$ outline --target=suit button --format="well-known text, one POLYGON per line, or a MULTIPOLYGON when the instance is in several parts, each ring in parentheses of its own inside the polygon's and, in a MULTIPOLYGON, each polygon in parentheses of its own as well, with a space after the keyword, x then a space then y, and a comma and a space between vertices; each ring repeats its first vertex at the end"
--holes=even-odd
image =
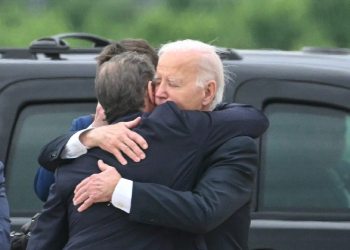
POLYGON ((56 157, 58 152, 57 151, 53 151, 52 153, 51 151, 50 157, 52 158, 56 157))

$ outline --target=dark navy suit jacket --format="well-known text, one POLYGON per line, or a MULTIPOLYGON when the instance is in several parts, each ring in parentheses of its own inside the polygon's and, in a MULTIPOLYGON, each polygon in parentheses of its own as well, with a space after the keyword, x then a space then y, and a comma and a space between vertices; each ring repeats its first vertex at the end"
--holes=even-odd
MULTIPOLYGON (((148 141, 149 147, 146 152, 147 158, 140 163, 131 163, 127 166, 120 165, 113 155, 98 148, 92 149, 85 155, 58 169, 56 173, 56 182, 51 189, 51 193, 29 243, 29 249, 62 249, 68 239, 65 249, 174 249, 173 240, 180 236, 176 231, 159 227, 129 221, 128 214, 105 203, 95 204, 83 213, 78 213, 72 203, 73 191, 76 185, 83 179, 99 171, 96 163, 98 159, 103 159, 106 163, 115 167, 123 177, 138 182, 156 183, 167 186, 175 190, 187 191, 192 189, 195 182, 204 171, 201 166, 206 156, 212 154, 218 147, 229 139, 238 136, 248 134, 254 136, 259 136, 265 131, 268 125, 266 117, 259 111, 251 107, 240 105, 231 105, 229 109, 214 112, 180 111, 174 103, 168 102, 158 107, 151 115, 142 114, 143 119, 136 131, 148 141)), ((131 120, 141 113, 136 113, 117 121, 131 120)))
POLYGON ((9 207, 5 192, 5 179, 3 174, 4 172, 4 166, 2 162, 0 162, 0 249, 6 250, 10 249, 10 226, 9 211, 9 207))
MULTIPOLYGON (((241 136, 230 139, 226 142, 211 155, 204 163, 205 171, 192 192, 179 192, 158 184, 134 182, 133 188, 131 209, 129 219, 133 221, 179 229, 189 232, 201 234, 204 238, 208 250, 248 250, 248 239, 250 223, 250 211, 251 197, 254 185, 254 178, 257 172, 258 160, 257 148, 253 139, 249 137, 241 136)), ((177 241, 176 249, 189 249, 186 244, 192 239, 177 241)))
MULTIPOLYGON (((34 181, 34 190, 39 199, 46 203, 49 193, 50 186, 55 182, 53 181, 55 181, 53 172, 51 172, 42 167, 40 167, 37 172, 34 181)), ((82 130, 86 128, 91 125, 93 121, 93 117, 90 115, 86 115, 88 116, 83 116, 73 120, 72 125, 69 131, 77 131, 82 130)))

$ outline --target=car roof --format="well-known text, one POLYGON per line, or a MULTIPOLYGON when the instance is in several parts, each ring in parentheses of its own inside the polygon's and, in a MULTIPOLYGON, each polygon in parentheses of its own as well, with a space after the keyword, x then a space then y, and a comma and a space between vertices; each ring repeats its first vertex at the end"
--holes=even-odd
POLYGON ((305 51, 288 51, 266 50, 236 50, 242 59, 234 61, 230 60, 226 61, 224 65, 233 67, 230 71, 235 72, 235 79, 239 82, 243 82, 253 78, 278 79, 294 81, 306 81, 324 83, 326 84, 349 88, 350 86, 350 54, 317 53, 305 51))
POLYGON ((245 60, 253 62, 266 63, 297 65, 314 66, 347 68, 349 70, 350 62, 350 54, 337 54, 316 52, 300 51, 285 51, 263 50, 238 50, 238 52, 245 60))
MULTIPOLYGON (((308 81, 317 82, 349 88, 350 86, 350 49, 323 48, 308 47, 298 51, 286 51, 266 49, 264 50, 236 50, 228 48, 218 48, 219 54, 223 60, 225 66, 233 77, 233 81, 239 84, 254 78, 279 79, 294 81, 308 81)), ((103 47, 81 48, 70 48, 68 44, 61 39, 67 37, 77 37, 86 39, 95 42, 95 44, 104 46, 112 41, 87 34, 72 33, 74 34, 63 34, 39 39, 33 42, 29 48, 19 49, 0 49, 0 75, 2 76, 0 80, 0 90, 10 83, 16 81, 33 78, 80 77, 94 77, 96 70, 96 62, 94 58, 102 51, 103 47)))

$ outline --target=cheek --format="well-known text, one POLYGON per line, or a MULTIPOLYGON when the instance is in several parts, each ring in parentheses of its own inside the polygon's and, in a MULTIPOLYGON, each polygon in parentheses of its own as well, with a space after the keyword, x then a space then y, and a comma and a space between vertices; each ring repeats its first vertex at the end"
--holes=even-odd
POLYGON ((180 89, 172 88, 168 88, 167 91, 168 98, 174 99, 175 97, 175 99, 180 96, 182 95, 181 91, 180 89))
POLYGON ((183 108, 188 106, 189 104, 190 106, 193 101, 193 97, 191 93, 186 91, 179 91, 175 93, 171 96, 171 100, 173 101, 183 108))
POLYGON ((154 92, 156 95, 159 89, 159 85, 157 85, 156 87, 155 85, 154 92))
POLYGON ((204 95, 203 89, 199 88, 195 88, 197 89, 192 89, 187 91, 186 95, 190 97, 192 97, 190 98, 194 101, 198 101, 198 99, 202 99, 203 97, 203 93, 204 95))

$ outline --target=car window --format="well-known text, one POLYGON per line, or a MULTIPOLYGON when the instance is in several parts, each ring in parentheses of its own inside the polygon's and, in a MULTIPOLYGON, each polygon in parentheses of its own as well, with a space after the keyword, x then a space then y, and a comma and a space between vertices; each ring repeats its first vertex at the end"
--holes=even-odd
POLYGON ((43 146, 51 140, 60 135, 67 132, 72 124, 72 120, 80 116, 95 113, 96 103, 75 103, 71 104, 58 104, 36 105, 30 105, 23 109, 19 115, 14 132, 6 167, 7 189, 7 193, 11 212, 11 216, 31 216, 42 209, 43 204, 35 195, 33 183, 35 175, 39 166, 37 160, 39 153, 43 146))
POLYGON ((265 112, 270 121, 270 126, 263 140, 264 150, 262 160, 262 183, 260 209, 270 211, 286 210, 291 211, 296 211, 346 209, 350 209, 350 115, 344 111, 326 107, 295 104, 274 104, 267 105, 265 112))

